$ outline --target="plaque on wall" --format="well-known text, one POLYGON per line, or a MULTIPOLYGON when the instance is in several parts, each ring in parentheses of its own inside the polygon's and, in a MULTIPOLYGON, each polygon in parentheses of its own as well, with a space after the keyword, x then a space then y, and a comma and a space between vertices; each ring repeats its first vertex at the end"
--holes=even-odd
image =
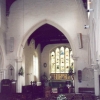
POLYGON ((94 77, 94 72, 92 68, 84 68, 82 72, 82 80, 85 81, 92 80, 94 77))

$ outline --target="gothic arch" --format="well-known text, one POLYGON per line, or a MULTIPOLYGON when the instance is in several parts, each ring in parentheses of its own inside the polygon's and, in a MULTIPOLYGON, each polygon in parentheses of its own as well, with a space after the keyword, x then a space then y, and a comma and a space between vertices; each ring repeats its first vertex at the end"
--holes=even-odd
POLYGON ((27 40, 31 34, 41 26, 45 24, 49 24, 55 27, 63 33, 68 40, 70 44, 73 51, 73 55, 75 51, 74 50, 74 45, 72 43, 71 37, 69 35, 61 26, 54 22, 47 19, 43 19, 45 20, 40 21, 36 24, 31 27, 25 34, 25 35, 20 43, 17 54, 18 59, 22 58, 23 50, 24 47, 27 40))

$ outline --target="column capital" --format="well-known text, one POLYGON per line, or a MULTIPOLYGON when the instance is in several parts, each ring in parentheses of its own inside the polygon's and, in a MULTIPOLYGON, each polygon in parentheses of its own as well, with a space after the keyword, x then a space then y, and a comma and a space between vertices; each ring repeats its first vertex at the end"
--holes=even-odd
POLYGON ((14 60, 17 62, 22 62, 22 58, 18 58, 14 60))
POLYGON ((93 71, 95 71, 99 70, 99 65, 97 64, 91 64, 93 69, 95 70, 93 71))
POLYGON ((4 71, 8 69, 4 69, 0 68, 0 71, 4 71))

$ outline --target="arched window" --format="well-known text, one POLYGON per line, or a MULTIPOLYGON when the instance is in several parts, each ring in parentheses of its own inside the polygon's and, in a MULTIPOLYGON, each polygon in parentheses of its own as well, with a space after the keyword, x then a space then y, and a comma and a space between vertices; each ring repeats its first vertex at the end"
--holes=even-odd
POLYGON ((70 67, 74 72, 74 64, 73 66, 74 62, 72 58, 72 50, 71 49, 67 47, 61 46, 62 47, 58 47, 51 51, 50 59, 52 60, 50 60, 51 62, 50 61, 51 65, 50 69, 52 69, 50 71, 52 78, 56 80, 57 79, 71 79, 69 77, 69 73, 70 67))
POLYGON ((38 59, 36 55, 33 55, 33 69, 34 81, 36 81, 38 77, 38 59))

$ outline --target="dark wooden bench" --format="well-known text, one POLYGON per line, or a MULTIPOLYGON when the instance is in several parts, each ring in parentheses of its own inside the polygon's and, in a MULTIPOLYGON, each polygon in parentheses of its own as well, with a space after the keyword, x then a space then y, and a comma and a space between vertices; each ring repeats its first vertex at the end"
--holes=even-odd
POLYGON ((0 100, 33 100, 32 97, 32 95, 27 93, 27 94, 22 93, 18 93, 6 94, 0 93, 0 100))
POLYGON ((90 93, 94 94, 94 88, 89 88, 91 87, 87 88, 89 87, 79 87, 79 93, 90 93))

